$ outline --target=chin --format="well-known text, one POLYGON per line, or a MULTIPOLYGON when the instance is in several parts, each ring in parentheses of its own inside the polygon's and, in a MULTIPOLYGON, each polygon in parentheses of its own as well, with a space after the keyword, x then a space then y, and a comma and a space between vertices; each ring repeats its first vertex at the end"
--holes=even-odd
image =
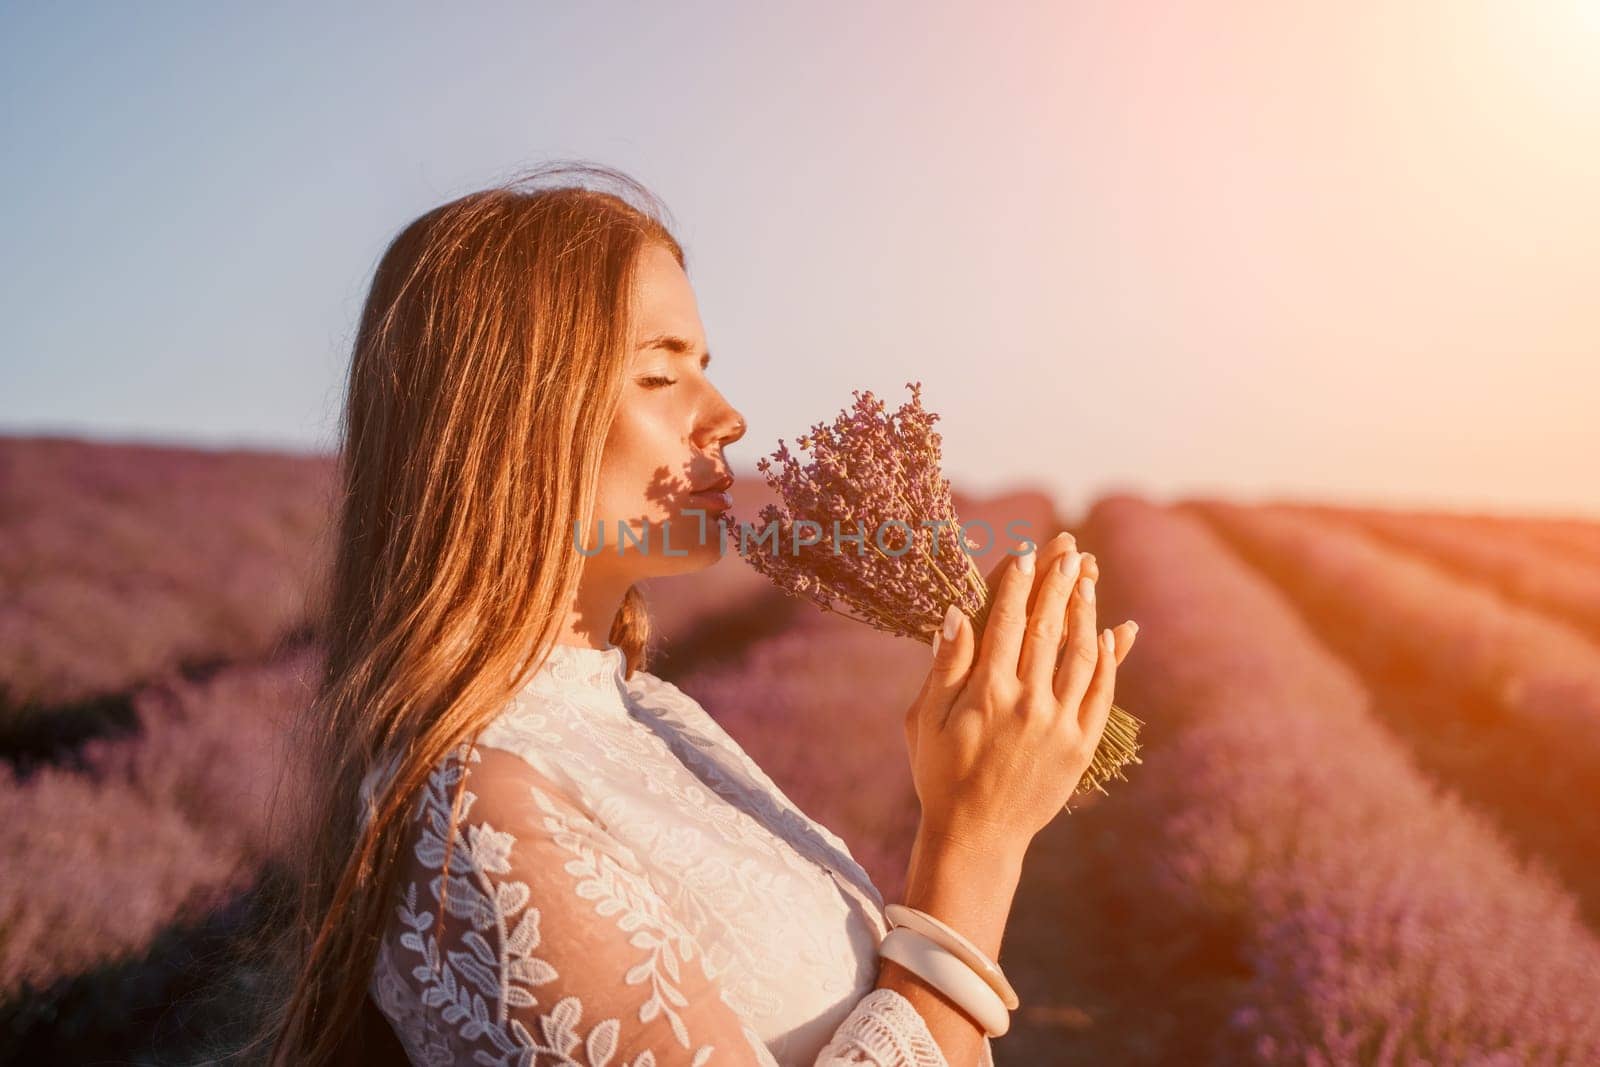
POLYGON ((684 556, 659 557, 653 562, 652 573, 657 576, 667 576, 687 574, 703 570, 718 563, 722 558, 714 543, 708 548, 689 548, 684 556))
MULTIPOLYGON (((625 568, 636 573, 639 578, 664 577, 700 571, 717 563, 726 555, 737 555, 737 543, 734 535, 724 533, 719 544, 719 525, 713 512, 705 517, 703 539, 700 515, 673 515, 669 521, 651 519, 647 550, 631 544, 623 554, 629 558, 625 568)), ((613 554, 616 550, 608 545, 607 552, 613 554)))
POLYGON ((719 561, 723 555, 736 554, 736 541, 731 534, 724 532, 719 539, 720 522, 716 513, 709 513, 702 518, 699 514, 675 516, 671 521, 670 554, 664 551, 665 545, 653 546, 657 561, 676 573, 702 569, 719 561))

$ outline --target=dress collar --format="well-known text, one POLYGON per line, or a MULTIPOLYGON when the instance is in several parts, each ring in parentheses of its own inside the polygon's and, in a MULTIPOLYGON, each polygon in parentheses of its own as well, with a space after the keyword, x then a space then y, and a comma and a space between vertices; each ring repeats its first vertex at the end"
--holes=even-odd
POLYGON ((626 686, 626 652, 617 645, 608 642, 604 648, 559 644, 552 645, 548 657, 527 683, 529 689, 558 689, 565 692, 595 697, 620 709, 626 686))

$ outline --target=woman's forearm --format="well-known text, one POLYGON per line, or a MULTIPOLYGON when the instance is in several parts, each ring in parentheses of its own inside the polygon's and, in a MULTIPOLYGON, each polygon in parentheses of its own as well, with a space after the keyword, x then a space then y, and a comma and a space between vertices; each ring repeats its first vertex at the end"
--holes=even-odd
MULTIPOLYGON (((938 918, 968 938, 992 959, 997 959, 1020 876, 1024 850, 1023 846, 991 845, 977 835, 923 826, 918 829, 908 870, 904 903, 938 918)), ((876 988, 891 988, 903 996, 919 1011, 952 1067, 979 1064, 984 1030, 962 1010, 922 979, 887 958, 880 963, 876 988)))

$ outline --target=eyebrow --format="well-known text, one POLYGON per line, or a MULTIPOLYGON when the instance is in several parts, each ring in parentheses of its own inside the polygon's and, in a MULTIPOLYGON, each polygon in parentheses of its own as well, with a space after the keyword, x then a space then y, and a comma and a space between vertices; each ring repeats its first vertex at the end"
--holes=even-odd
MULTIPOLYGON (((638 346, 639 350, 654 348, 660 348, 681 355, 692 353, 693 347, 685 338, 669 334, 661 334, 644 341, 638 346)), ((700 363, 702 368, 708 366, 711 361, 711 355, 708 350, 702 354, 700 363)))

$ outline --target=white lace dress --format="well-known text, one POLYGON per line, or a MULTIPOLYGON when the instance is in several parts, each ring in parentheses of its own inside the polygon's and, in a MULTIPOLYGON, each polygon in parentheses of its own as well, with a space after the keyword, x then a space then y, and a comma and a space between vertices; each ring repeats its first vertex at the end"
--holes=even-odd
MULTIPOLYGON (((695 700, 674 685, 642 670, 627 678, 623 651, 561 645, 478 739, 436 767, 413 809, 403 866, 369 989, 415 1064, 693 1064, 946 1066, 945 1057, 911 1002, 892 990, 875 989, 878 943, 887 932, 880 894, 840 839, 800 811, 695 700), (451 797, 462 773, 468 777, 459 826, 450 829, 451 797), (447 880, 442 873, 447 836, 454 836, 447 880)), ((980 1063, 993 1065, 987 1038, 980 1063)), ((370 797, 377 774, 361 784, 370 797)))

